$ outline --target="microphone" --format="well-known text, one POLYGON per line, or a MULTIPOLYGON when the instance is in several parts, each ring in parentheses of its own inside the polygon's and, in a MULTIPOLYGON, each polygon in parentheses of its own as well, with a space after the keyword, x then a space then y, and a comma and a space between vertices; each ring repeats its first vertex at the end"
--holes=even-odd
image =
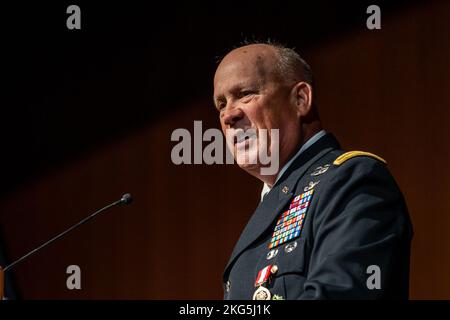
POLYGON ((121 199, 120 201, 124 204, 130 204, 132 202, 132 198, 130 194, 128 193, 126 194, 124 194, 121 199))
MULTIPOLYGON (((44 243, 10 264, 3 269, 3 272, 5 272, 32 255, 49 245, 55 241, 61 238, 73 230, 84 224, 89 221, 102 212, 107 210, 112 207, 119 205, 125 204, 129 204, 133 201, 131 195, 128 193, 122 196, 121 199, 114 202, 96 211, 87 217, 56 236, 52 238, 44 243)), ((0 278, 1 278, 2 269, 0 266, 0 278)), ((2 279, 0 279, 0 285, 1 285, 2 279)), ((2 287, 0 289, 0 293, 1 291, 2 287)), ((2 298, 0 295, 0 300, 2 298)))

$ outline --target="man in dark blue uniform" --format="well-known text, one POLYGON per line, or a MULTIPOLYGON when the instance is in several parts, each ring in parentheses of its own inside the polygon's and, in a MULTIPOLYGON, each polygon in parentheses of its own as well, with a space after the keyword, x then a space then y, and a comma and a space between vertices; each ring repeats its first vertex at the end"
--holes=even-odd
POLYGON ((252 44, 235 49, 226 55, 217 68, 214 80, 214 98, 224 133, 241 132, 249 129, 274 131, 278 129, 278 139, 270 139, 266 143, 270 154, 278 151, 279 169, 273 174, 262 174, 263 163, 246 161, 251 154, 257 154, 261 138, 258 134, 247 139, 228 139, 227 142, 240 167, 264 182, 261 201, 238 240, 223 274, 225 299, 408 299, 410 245, 412 236, 412 229, 404 199, 396 183, 388 170, 385 160, 371 153, 359 151, 343 152, 333 135, 323 130, 313 98, 314 87, 311 70, 306 62, 293 50, 274 44, 252 44), (247 158, 238 159, 241 150, 247 151, 247 158))

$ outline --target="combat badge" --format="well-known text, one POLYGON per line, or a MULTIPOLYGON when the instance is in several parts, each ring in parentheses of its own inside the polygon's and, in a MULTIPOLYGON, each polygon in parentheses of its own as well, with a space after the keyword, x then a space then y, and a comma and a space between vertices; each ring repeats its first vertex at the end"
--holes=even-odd
POLYGON ((330 165, 331 164, 327 164, 323 166, 320 166, 314 169, 314 170, 311 174, 311 176, 316 176, 320 175, 324 173, 329 169, 330 165))
POLYGON ((306 192, 313 189, 318 183, 319 185, 320 180, 316 181, 310 181, 308 185, 304 188, 305 193, 306 192))

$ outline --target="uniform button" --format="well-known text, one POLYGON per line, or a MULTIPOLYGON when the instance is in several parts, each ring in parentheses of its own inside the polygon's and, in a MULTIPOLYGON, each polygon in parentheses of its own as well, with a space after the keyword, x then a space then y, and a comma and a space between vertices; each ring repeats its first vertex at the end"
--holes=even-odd
POLYGON ((225 291, 228 293, 231 289, 231 284, 229 280, 225 283, 225 291))
POLYGON ((286 186, 285 185, 282 189, 282 192, 286 194, 289 192, 289 188, 286 186))
POLYGON ((272 274, 276 274, 278 270, 278 266, 277 265, 273 265, 275 266, 272 266, 271 271, 272 274))

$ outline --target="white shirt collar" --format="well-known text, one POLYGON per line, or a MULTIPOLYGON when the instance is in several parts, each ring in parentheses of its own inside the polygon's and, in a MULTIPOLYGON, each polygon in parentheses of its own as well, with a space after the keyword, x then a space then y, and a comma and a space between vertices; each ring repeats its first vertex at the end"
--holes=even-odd
MULTIPOLYGON (((279 179, 290 166, 298 156, 317 141, 326 134, 326 130, 321 130, 308 140, 304 143, 294 156, 288 161, 278 173, 275 182, 276 183, 279 179)), ((261 201, 262 201, 265 195, 270 192, 271 189, 265 182, 262 190, 261 193, 261 201)))

